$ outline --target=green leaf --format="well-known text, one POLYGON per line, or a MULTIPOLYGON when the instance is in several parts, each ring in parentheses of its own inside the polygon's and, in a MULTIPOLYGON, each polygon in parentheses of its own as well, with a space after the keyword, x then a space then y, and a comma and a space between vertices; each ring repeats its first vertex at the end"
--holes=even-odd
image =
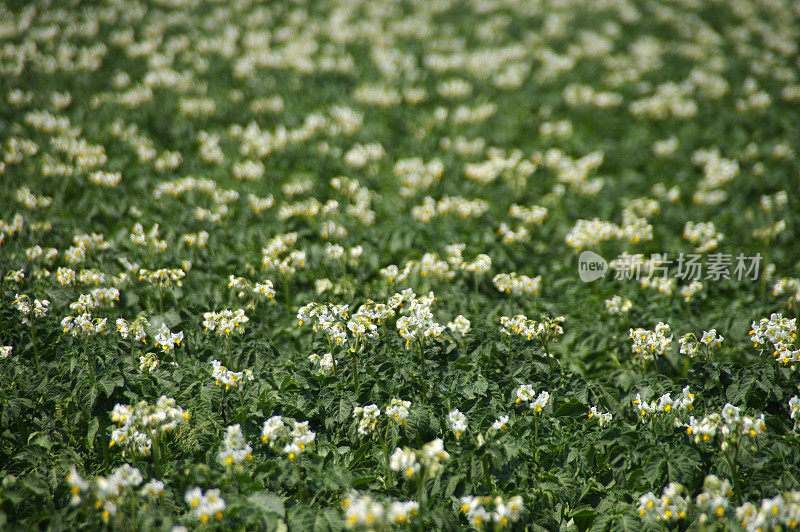
MULTIPOLYGON (((592 532, 600 532, 604 531, 608 528, 612 521, 612 516, 608 514, 602 514, 596 516, 591 523, 591 527, 589 530, 592 532)), ((596 514, 592 511, 590 511, 592 516, 596 514)), ((576 519, 576 525, 578 522, 576 519)))
POLYGON ((635 517, 628 515, 622 515, 620 516, 616 516, 613 520, 613 530, 624 532, 636 532, 642 529, 642 524, 640 520, 635 517))
POLYGON ((94 442, 97 433, 99 428, 99 421, 97 417, 94 417, 90 423, 87 434, 87 442, 90 450, 93 450, 94 442))
POLYGON ((344 525, 338 511, 328 508, 327 508, 318 513, 313 528, 314 532, 328 532, 326 531, 338 532, 343 529, 344 525))
POLYGON ((36 432, 31 434, 28 439, 28 443, 37 445, 49 451, 52 447, 52 443, 48 435, 43 433, 36 432))
POLYGON ((281 517, 285 517, 286 513, 284 502, 285 499, 271 492, 265 491, 260 491, 245 496, 245 498, 263 514, 272 513, 276 514, 281 517))
POLYGON ((289 529, 293 531, 302 531, 313 530, 316 522, 316 513, 308 508, 300 506, 295 506, 289 509, 287 518, 289 529))
POLYGON ((578 416, 582 414, 587 414, 588 410, 585 404, 573 400, 565 403, 558 407, 554 413, 554 417, 574 417, 578 416))

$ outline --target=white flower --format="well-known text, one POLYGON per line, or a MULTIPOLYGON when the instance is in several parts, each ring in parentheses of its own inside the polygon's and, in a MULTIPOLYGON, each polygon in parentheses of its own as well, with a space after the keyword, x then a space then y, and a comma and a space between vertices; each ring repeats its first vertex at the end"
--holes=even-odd
POLYGON ((611 422, 612 418, 612 413, 605 413, 599 412, 595 406, 592 406, 588 415, 588 418, 591 419, 596 417, 601 427, 611 422))
POLYGON ((419 503, 415 501, 395 501, 390 504, 386 514, 387 522, 394 523, 401 525, 407 523, 410 519, 418 514, 419 507, 419 503))
POLYGON ((396 398, 392 398, 389 405, 386 409, 385 414, 391 419, 404 425, 406 424, 409 413, 409 410, 411 406, 411 402, 402 400, 396 398))
POLYGON ((422 458, 422 462, 432 475, 438 470, 442 463, 450 460, 450 454, 444 450, 443 441, 437 438, 422 447, 421 452, 422 458))
POLYGON ((509 416, 503 415, 499 416, 497 420, 493 422, 489 429, 489 432, 499 431, 503 431, 507 430, 508 426, 507 424, 509 420, 509 416))
POLYGON ((790 410, 790 418, 796 421, 800 420, 800 397, 796 396, 793 396, 788 403, 790 410))
POLYGON ((354 494, 343 501, 344 506, 346 502, 345 511, 345 525, 349 528, 364 527, 368 529, 374 529, 379 527, 383 519, 384 511, 383 506, 379 503, 374 501, 368 496, 358 496, 354 494))
POLYGON ((316 371, 320 374, 326 374, 334 371, 334 362, 333 357, 330 353, 326 353, 321 356, 315 354, 311 354, 308 358, 310 363, 315 367, 316 371))
POLYGON ((716 329, 712 329, 708 331, 704 331, 702 336, 700 342, 708 346, 713 344, 719 347, 724 339, 721 335, 716 335, 716 329))
POLYGON ((527 402, 533 401, 535 396, 535 391, 531 385, 527 384, 518 387, 515 393, 515 402, 519 403, 524 401, 527 402))
POLYGON ((164 486, 163 482, 154 479, 147 483, 141 488, 139 493, 143 496, 152 496, 159 497, 163 496, 164 486))
POLYGON ((464 335, 468 333, 470 329, 470 321, 462 315, 458 315, 453 321, 447 324, 447 328, 454 333, 458 333, 464 335))
POLYGON ((203 325, 207 331, 213 331, 220 336, 228 336, 235 333, 239 333, 243 332, 243 324, 248 322, 249 318, 245 314, 244 310, 240 309, 234 311, 229 309, 226 309, 219 312, 207 312, 203 314, 204 318, 203 325))
POLYGON ((227 427, 222 449, 219 451, 218 458, 219 462, 226 466, 235 464, 239 464, 246 460, 252 460, 252 448, 245 440, 240 425, 238 424, 227 427))
POLYGON ((66 478, 67 483, 70 485, 71 499, 71 505, 78 505, 81 501, 80 494, 89 489, 89 482, 82 478, 78 473, 74 465, 71 468, 69 473, 66 478))
POLYGON ((199 520, 203 523, 208 523, 212 517, 218 521, 221 520, 226 509, 226 502, 220 495, 220 490, 216 489, 208 490, 205 495, 200 488, 193 488, 186 493, 184 498, 191 509, 189 516, 193 519, 199 520))
POLYGON ((455 409, 448 414, 447 422, 449 427, 459 440, 467 430, 468 428, 466 416, 457 409, 455 409))
POLYGON ((162 324, 160 329, 154 338, 156 347, 160 346, 165 353, 168 353, 174 350, 175 346, 180 344, 184 337, 184 332, 172 333, 166 324, 162 324))
POLYGON ((253 371, 246 369, 241 372, 236 372, 229 370, 216 359, 212 361, 212 376, 215 380, 215 384, 219 386, 224 386, 226 391, 234 387, 242 387, 246 381, 254 381, 253 371))
POLYGON ((608 313, 614 315, 622 315, 627 313, 632 307, 632 303, 629 299, 624 299, 617 295, 615 295, 610 299, 605 301, 605 306, 608 313))
POLYGON ((390 469, 394 471, 401 472, 406 477, 411 478, 417 475, 420 469, 420 465, 417 460, 416 452, 409 449, 400 449, 398 446, 392 454, 390 458, 390 469))
POLYGON ((358 432, 362 435, 366 435, 374 431, 376 427, 378 416, 379 418, 381 412, 377 405, 373 404, 362 407, 354 407, 354 415, 358 420, 358 432))
POLYGON ((633 341, 632 350, 636 355, 642 365, 653 360, 658 356, 664 356, 668 353, 671 346, 672 339, 672 335, 667 336, 670 331, 669 325, 659 321, 653 332, 642 328, 630 329, 629 336, 633 341))
POLYGON ((282 417, 277 415, 265 420, 262 431, 262 442, 267 443, 271 446, 274 446, 275 442, 283 435, 288 432, 285 427, 282 417))
POLYGON ((537 413, 542 412, 543 409, 547 404, 549 402, 550 396, 549 392, 545 391, 541 391, 535 400, 530 403, 531 410, 537 413))

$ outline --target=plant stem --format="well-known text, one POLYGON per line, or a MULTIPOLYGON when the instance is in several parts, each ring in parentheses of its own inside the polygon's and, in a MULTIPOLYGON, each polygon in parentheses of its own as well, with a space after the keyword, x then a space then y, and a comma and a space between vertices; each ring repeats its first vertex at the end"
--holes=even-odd
POLYGON ((386 472, 386 484, 387 488, 391 487, 392 481, 392 474, 390 466, 389 456, 388 451, 388 443, 389 433, 391 426, 391 420, 387 421, 387 425, 383 440, 383 452, 385 460, 386 472))
POLYGON ((477 272, 475 272, 473 277, 474 281, 474 314, 477 318, 478 316, 478 276, 477 272))
POLYGON ((421 467, 418 485, 419 520, 418 529, 420 532, 424 531, 424 526, 425 512, 427 501, 427 497, 425 497, 425 479, 427 472, 426 467, 421 467))
POLYGON ((418 348, 420 356, 420 361, 422 373, 422 381, 421 385, 422 393, 422 402, 426 404, 427 392, 427 374, 424 354, 423 349, 423 343, 421 339, 418 344, 418 348))
POLYGON ((298 490, 300 496, 301 502, 305 502, 305 486, 302 482, 302 478, 300 474, 299 467, 297 463, 297 457, 293 460, 292 460, 294 472, 297 480, 298 490))
POLYGON ((725 453, 726 460, 730 468, 733 482, 734 500, 738 502, 741 496, 740 485, 740 481, 738 475, 738 466, 737 462, 738 448, 738 442, 733 448, 732 456, 730 450, 725 453))
POLYGON ((328 340, 330 352, 332 360, 334 373, 335 375, 338 372, 335 359, 335 354, 333 342, 330 336, 328 336, 328 340))
POLYGON ((353 375, 354 384, 356 393, 358 392, 359 380, 358 372, 357 357, 359 346, 359 339, 360 338, 356 337, 354 345, 350 347, 351 355, 351 360, 353 375))
POLYGON ((93 382, 97 381, 94 368, 94 362, 93 358, 90 354, 89 346, 88 337, 86 337, 84 343, 84 349, 86 356, 87 361, 92 377, 93 382))
POLYGON ((158 435, 155 435, 153 443, 153 453, 154 461, 155 475, 158 479, 162 477, 161 459, 161 452, 160 439, 158 435))
POLYGON ((36 344, 36 340, 34 322, 31 318, 30 324, 31 334, 34 353, 34 358, 37 375, 40 371, 40 367, 38 353, 38 349, 36 344))
POLYGON ((481 457, 482 466, 484 477, 484 482, 486 485, 487 490, 492 491, 494 490, 491 476, 489 466, 487 455, 483 454, 481 457))
POLYGON ((226 355, 225 366, 229 368, 232 361, 231 351, 230 340, 230 336, 226 334, 225 338, 226 348, 226 355))
POLYGON ((240 385, 238 391, 240 405, 240 409, 239 418, 241 430, 245 440, 247 436, 246 431, 246 412, 244 408, 245 402, 243 396, 242 388, 240 385))

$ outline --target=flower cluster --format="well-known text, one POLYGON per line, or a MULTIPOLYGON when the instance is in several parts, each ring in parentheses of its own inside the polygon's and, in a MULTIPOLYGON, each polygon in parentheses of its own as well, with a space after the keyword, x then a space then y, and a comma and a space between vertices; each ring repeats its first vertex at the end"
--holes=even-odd
POLYGON ((107 322, 107 318, 93 318, 91 313, 84 312, 75 316, 66 316, 61 321, 61 326, 62 330, 65 334, 69 334, 75 337, 88 337, 95 334, 104 335, 108 328, 107 322))
POLYGON ((390 470, 398 472, 402 472, 403 476, 407 478, 412 478, 419 474, 421 466, 418 460, 418 453, 412 449, 406 448, 402 449, 397 447, 390 457, 390 470))
MULTIPOLYGON (((491 258, 485 254, 478 254, 473 261, 467 262, 460 262, 459 264, 462 271, 478 276, 486 274, 491 270, 492 264, 491 258)), ((458 257, 460 260, 460 252, 458 257)), ((455 258, 451 255, 451 259, 455 258)))
POLYGON ((381 413, 380 409, 374 404, 361 407, 355 407, 353 414, 358 421, 358 433, 361 435, 367 435, 375 431, 378 419, 381 413))
POLYGON ((699 341, 693 333, 687 333, 679 338, 680 352, 692 358, 702 351, 708 358, 712 350, 721 346, 724 337, 717 334, 716 329, 711 329, 708 331, 704 331, 699 341))
POLYGON ((298 233, 288 233, 286 234, 278 235, 269 241, 266 247, 262 249, 262 266, 267 270, 276 271, 283 275, 292 275, 298 268, 306 267, 306 255, 305 251, 299 250, 288 251, 297 241, 298 237, 298 233))
POLYGON ((226 502, 221 496, 220 489, 213 489, 209 490, 204 494, 202 490, 196 487, 191 489, 185 493, 184 500, 190 508, 189 518, 193 520, 199 520, 204 524, 209 522, 212 517, 218 521, 222 520, 226 507, 226 502))
POLYGON ((160 253, 166 251, 168 245, 166 241, 158 238, 159 232, 159 224, 154 224, 150 231, 146 232, 140 223, 136 223, 130 234, 130 241, 139 246, 152 248, 155 252, 160 253))
POLYGON ((269 300, 274 299, 276 293, 272 281, 267 279, 262 282, 258 282, 252 283, 248 280, 242 277, 231 275, 229 277, 228 288, 234 290, 239 298, 243 299, 247 297, 251 298, 250 308, 254 307, 256 301, 263 297, 269 300))
POLYGON ((32 299, 28 296, 24 294, 16 294, 13 304, 16 309, 22 316, 23 323, 30 323, 31 319, 38 319, 46 316, 48 312, 50 304, 50 301, 45 299, 32 299))
POLYGON ((782 278, 775 282, 772 291, 772 295, 781 295, 786 294, 789 296, 788 301, 796 305, 800 303, 800 279, 792 278, 782 278))
POLYGON ((349 305, 324 304, 312 302, 300 308, 297 313, 298 325, 302 326, 307 323, 311 324, 314 331, 322 331, 328 336, 329 340, 337 345, 341 345, 347 341, 346 323, 345 321, 349 315, 349 305))
POLYGON ((757 322, 752 322, 749 336, 755 347, 759 347, 763 350, 769 349, 770 343, 773 350, 773 355, 779 363, 786 364, 792 363, 792 367, 800 358, 800 349, 797 345, 797 332, 796 319, 784 318, 780 313, 772 313, 769 319, 763 317, 757 322))
POLYGON ((162 395, 154 405, 143 401, 131 406, 117 404, 113 409, 110 416, 112 422, 118 426, 112 431, 110 443, 111 447, 118 446, 123 449, 123 456, 130 454, 137 456, 148 456, 151 452, 153 442, 163 434, 171 432, 180 423, 188 421, 190 415, 177 405, 174 399, 162 395))
POLYGON ((212 376, 215 380, 215 385, 225 387, 225 391, 228 391, 232 388, 238 388, 244 386, 245 382, 250 382, 254 380, 253 372, 249 369, 246 369, 241 372, 235 372, 222 365, 217 359, 211 361, 212 367, 212 376))
POLYGON ((590 419, 597 418, 600 428, 607 424, 611 422, 613 418, 612 414, 608 412, 600 412, 596 406, 591 406, 587 417, 590 419))
POLYGON ((141 316, 130 322, 122 318, 116 319, 117 331, 123 339, 131 338, 132 341, 146 343, 147 330, 150 326, 150 324, 146 317, 141 316))
POLYGON ((174 350, 175 346, 180 344, 184 337, 184 332, 172 333, 166 324, 162 324, 158 332, 154 338, 155 344, 154 342, 155 347, 160 347, 164 353, 168 353, 174 350))
POLYGON ((419 513, 419 503, 415 501, 393 501, 387 505, 376 501, 367 495, 360 495, 356 492, 351 492, 343 498, 341 502, 345 515, 345 527, 350 528, 364 528, 370 530, 378 530, 388 525, 405 526, 419 513))
POLYGON ((396 422, 397 422, 404 426, 406 425, 411 406, 411 401, 402 400, 397 398, 392 398, 385 410, 385 415, 396 422))
POLYGON ((401 337, 406 340, 407 346, 417 339, 421 341, 430 338, 441 338, 444 331, 444 326, 435 321, 432 310, 433 303, 436 299, 432 291, 424 296, 417 296, 410 290, 401 294, 396 294, 390 300, 390 307, 400 306, 401 315, 397 320, 396 326, 401 337))
POLYGON ((735 515, 747 532, 756 532, 766 530, 787 530, 796 528, 800 520, 800 491, 795 490, 762 500, 760 506, 747 502, 735 510, 735 515))
POLYGON ((707 522, 710 516, 722 517, 729 511, 730 505, 729 499, 733 494, 731 483, 727 480, 721 480, 714 475, 709 475, 704 479, 703 490, 695 499, 696 508, 701 514, 699 518, 701 523, 707 522))
MULTIPOLYGON (((509 336, 514 335, 519 335, 528 340, 535 338, 544 346, 546 351, 549 343, 558 341, 558 338, 564 333, 561 323, 565 322, 565 317, 561 316, 553 318, 543 314, 538 322, 520 314, 510 318, 504 316, 500 316, 501 332, 509 336)), ((548 356, 553 356, 548 352, 548 356)))
POLYGON ((686 285, 681 287, 680 292, 683 297, 685 302, 691 302, 695 295, 696 294, 703 290, 704 286, 702 282, 695 280, 686 285))
POLYGON ((695 395, 690 391, 689 386, 683 388, 680 398, 673 399, 669 393, 664 394, 657 399, 649 402, 645 401, 641 398, 641 394, 637 393, 636 397, 633 401, 634 408, 638 410, 639 414, 643 417, 650 415, 658 415, 667 414, 674 417, 677 413, 693 410, 693 406, 695 395))
POLYGON ((665 487, 660 497, 650 491, 639 498, 638 513, 644 520, 669 525, 678 521, 695 519, 702 528, 713 527, 716 520, 720 520, 722 527, 728 519, 734 518, 746 532, 757 532, 767 530, 783 530, 795 528, 800 520, 800 491, 793 491, 779 494, 773 497, 764 499, 758 504, 748 501, 735 508, 732 501, 733 493, 731 482, 713 475, 707 475, 703 483, 703 491, 692 500, 684 486, 674 482, 665 487))
POLYGON ((628 299, 624 299, 618 295, 616 295, 611 298, 604 301, 605 307, 607 312, 612 315, 623 315, 628 313, 632 307, 632 302, 628 299))
POLYGON ((532 386, 533 385, 526 384, 518 387, 515 392, 515 403, 518 404, 523 402, 528 403, 531 410, 535 413, 540 413, 550 400, 550 394, 546 391, 541 391, 537 396, 532 386))
POLYGON ((462 336, 466 335, 470 331, 471 325, 470 321, 462 315, 458 315, 453 321, 447 323, 446 327, 454 334, 458 334, 462 336))
POLYGON ((755 418, 741 414, 741 409, 727 403, 719 413, 714 412, 700 419, 691 416, 687 425, 687 434, 694 436, 695 442, 710 442, 716 438, 722 450, 726 451, 731 445, 738 445, 739 440, 745 436, 754 438, 766 431, 766 427, 763 414, 755 418))
POLYGON ((309 447, 314 445, 316 437, 316 433, 308 429, 308 421, 300 422, 293 420, 289 420, 292 425, 291 431, 281 416, 276 415, 266 420, 263 426, 261 440, 272 448, 280 447, 290 460, 294 460, 309 447))
POLYGON ((522 497, 518 495, 505 499, 501 496, 491 497, 477 497, 468 495, 460 498, 457 505, 461 512, 465 514, 471 526, 479 530, 490 528, 493 522, 495 529, 503 528, 518 520, 524 508, 522 497))
POLYGON ((457 213, 463 220, 470 217, 475 218, 481 217, 489 208, 489 203, 482 199, 469 200, 459 196, 445 196, 437 201, 429 196, 424 198, 422 204, 411 209, 411 216, 415 219, 424 223, 428 223, 432 218, 439 216, 443 216, 452 213, 457 213))
POLYGON ((151 271, 144 268, 139 268, 136 272, 139 280, 158 287, 162 289, 167 289, 173 286, 182 286, 182 279, 186 276, 186 271, 182 268, 164 268, 151 271))
POLYGON ((240 309, 234 310, 227 309, 217 312, 205 312, 203 315, 204 318, 203 325, 206 331, 216 332, 217 336, 229 336, 232 334, 243 332, 243 324, 247 323, 249 319, 245 314, 244 310, 240 309))
POLYGON ((717 231, 713 222, 697 223, 687 221, 684 227, 683 234, 684 238, 691 243, 696 246, 695 253, 704 253, 716 249, 719 243, 723 239, 723 235, 717 231))
POLYGON ((654 331, 641 328, 634 329, 630 329, 629 338, 633 340, 632 351, 636 356, 639 363, 644 366, 649 362, 653 361, 659 356, 666 356, 670 350, 672 338, 669 325, 660 321, 656 326, 654 331))
POLYGON ((406 478, 412 478, 418 475, 422 470, 424 475, 432 478, 437 474, 443 463, 450 461, 450 456, 448 452, 444 450, 442 439, 436 439, 424 445, 419 451, 408 448, 396 448, 389 459, 389 465, 391 470, 402 473, 406 478))
POLYGON ((468 429, 467 417, 457 409, 455 409, 448 414, 447 421, 448 428, 453 432, 457 439, 460 439, 468 429))
POLYGON ((317 373, 323 375, 334 371, 335 367, 335 363, 331 353, 325 353, 321 356, 313 352, 308 358, 309 362, 313 365, 317 373))
POLYGON ((246 441, 239 424, 227 427, 223 445, 218 454, 218 461, 225 466, 239 464, 246 460, 250 462, 253 458, 252 454, 252 447, 246 441))
POLYGON ((670 523, 686 518, 689 507, 689 503, 688 494, 685 488, 679 483, 673 482, 664 488, 660 497, 656 496, 652 491, 642 495, 639 499, 638 512, 645 520, 670 523))
MULTIPOLYGON (((125 498, 135 496, 132 490, 144 482, 140 470, 126 463, 114 469, 111 475, 107 477, 96 477, 91 483, 79 475, 76 468, 72 466, 66 480, 70 487, 71 497, 70 501, 73 506, 82 503, 82 495, 91 493, 91 497, 94 501, 94 507, 101 512, 101 517, 105 524, 118 513, 118 508, 125 503, 125 498)), ((163 494, 164 484, 160 481, 154 479, 144 485, 139 492, 140 496, 151 495, 159 497, 163 494)))
POLYGON ((516 296, 531 295, 537 295, 541 289, 542 279, 540 275, 533 278, 512 272, 510 273, 502 273, 498 274, 493 277, 493 282, 498 291, 516 296))

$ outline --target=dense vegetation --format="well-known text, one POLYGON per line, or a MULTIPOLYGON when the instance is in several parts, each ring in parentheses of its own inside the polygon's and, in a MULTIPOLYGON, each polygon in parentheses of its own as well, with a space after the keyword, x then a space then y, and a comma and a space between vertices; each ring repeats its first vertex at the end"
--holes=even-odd
POLYGON ((316 530, 412 528, 498 530, 791 529, 800 522, 800 459, 796 321, 800 300, 797 192, 800 12, 796 1, 470 0, 340 1, 172 0, 28 2, 4 0, 0 16, 0 529, 215 529, 316 530))

